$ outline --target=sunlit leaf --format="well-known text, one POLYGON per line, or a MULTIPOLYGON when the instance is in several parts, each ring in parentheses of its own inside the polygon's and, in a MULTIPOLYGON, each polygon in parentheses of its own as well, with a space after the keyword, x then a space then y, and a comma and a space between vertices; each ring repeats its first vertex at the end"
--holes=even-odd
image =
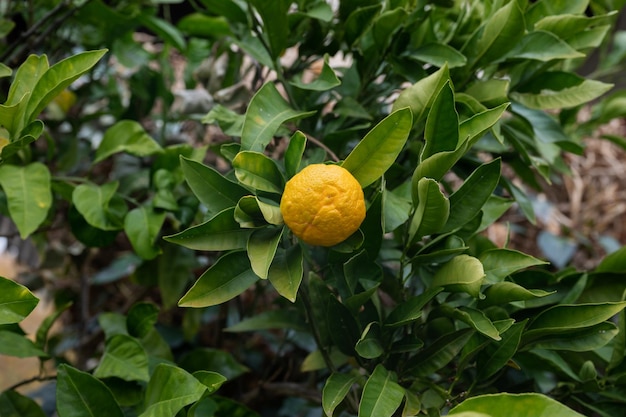
POLYGON ((148 357, 145 351, 139 342, 135 339, 129 336, 118 334, 106 341, 105 350, 98 366, 95 370, 93 375, 98 378, 117 377, 129 381, 139 380, 147 382, 149 378, 148 361, 148 357))
POLYGON ((528 416, 539 417, 584 417, 582 415, 552 399, 542 394, 536 393, 515 394, 503 393, 498 394, 490 394, 477 396, 467 399, 455 407, 450 411, 449 415, 453 417, 465 412, 473 412, 484 413, 492 417, 524 417, 528 416))
POLYGON ((157 365, 151 377, 146 389, 145 404, 146 409, 138 417, 147 417, 174 416, 184 407, 199 400, 208 388, 192 375, 180 368, 169 364, 162 363, 157 365))
POLYGON ((401 403, 404 396, 404 389, 396 382, 393 374, 381 365, 377 365, 365 384, 361 398, 358 415, 360 417, 390 417, 397 410, 401 403))
POLYGON ((513 273, 528 267, 547 264, 547 262, 538 259, 531 256, 515 250, 498 248, 485 251, 480 254, 478 258, 483 264, 486 275, 487 282, 494 283, 503 281, 508 276, 513 273))
POLYGON ((476 258, 463 254, 453 258, 442 266, 436 273, 431 285, 444 287, 447 291, 458 292, 466 292, 476 298, 480 297, 480 288, 485 277, 485 275, 482 263, 476 258))
POLYGON ((295 245, 284 251, 279 249, 271 265, 268 273, 268 277, 272 285, 280 295, 293 302, 295 302, 300 285, 302 281, 304 270, 303 262, 304 262, 302 249, 300 245, 295 245))
POLYGON ((101 142, 97 150, 93 163, 95 164, 107 158, 116 153, 125 152, 139 157, 143 157, 162 152, 162 148, 144 129, 138 122, 130 120, 122 120, 107 129, 101 142))
POLYGON ((335 409, 344 399, 353 385, 358 381, 358 376, 334 372, 330 375, 326 381, 322 393, 322 406, 327 416, 332 416, 335 409))
POLYGON ((241 183, 258 190, 276 193, 281 193, 285 182, 283 175, 274 160, 259 152, 243 151, 238 153, 233 162, 236 177, 241 183))
POLYGON ((38 304, 39 299, 33 295, 28 288, 7 278, 0 277, 0 325, 18 323, 28 316, 38 304))

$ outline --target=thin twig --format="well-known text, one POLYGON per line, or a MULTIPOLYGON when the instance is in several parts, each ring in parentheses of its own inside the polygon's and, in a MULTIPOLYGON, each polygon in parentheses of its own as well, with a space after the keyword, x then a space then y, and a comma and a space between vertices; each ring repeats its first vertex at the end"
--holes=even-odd
POLYGON ((42 376, 36 376, 19 382, 7 388, 6 391, 9 391, 14 390, 25 385, 27 385, 34 382, 43 382, 56 379, 58 375, 54 374, 56 375, 42 376))
POLYGON ((329 148, 322 142, 318 139, 310 135, 305 133, 305 135, 307 139, 308 140, 324 150, 334 162, 339 162, 340 160, 338 156, 329 148))

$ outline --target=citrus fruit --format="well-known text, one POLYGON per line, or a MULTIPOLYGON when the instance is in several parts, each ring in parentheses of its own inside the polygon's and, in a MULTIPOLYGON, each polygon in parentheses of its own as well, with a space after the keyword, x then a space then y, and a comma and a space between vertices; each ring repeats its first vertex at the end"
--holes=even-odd
POLYGON ((281 199, 280 208, 285 223, 297 237, 308 244, 322 246, 332 246, 343 241, 355 232, 364 220, 366 211, 363 191, 359 183, 349 171, 337 165, 313 164, 306 167, 288 181, 281 199))

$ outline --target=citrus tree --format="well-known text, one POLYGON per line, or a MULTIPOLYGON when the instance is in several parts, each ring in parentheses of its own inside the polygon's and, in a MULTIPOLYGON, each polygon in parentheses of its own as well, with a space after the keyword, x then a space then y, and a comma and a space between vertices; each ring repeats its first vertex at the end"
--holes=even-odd
MULTIPOLYGON (((1 67, 9 86, 0 113, 2 144, 0 182, 4 195, 3 213, 12 219, 21 237, 36 240, 45 259, 62 258, 64 268, 49 267, 47 277, 63 271, 80 283, 76 291, 61 291, 52 278, 42 280, 57 293, 57 311, 43 322, 32 341, 18 327, 38 302, 31 288, 3 278, 0 282, 0 353, 55 362, 55 372, 36 379, 55 379, 58 416, 108 415, 133 416, 257 415, 250 395, 233 392, 251 374, 264 375, 245 388, 254 396, 282 391, 282 413, 353 416, 612 416, 624 408, 625 296, 626 250, 607 255, 593 271, 557 270, 539 258, 491 242, 483 232, 509 210, 518 210, 533 222, 532 188, 568 172, 563 153, 581 153, 584 145, 575 116, 581 107, 604 96, 613 86, 575 73, 589 52, 605 49, 622 3, 605 1, 342 1, 335 5, 319 0, 271 1, 203 0, 173 24, 154 8, 142 8, 139 1, 110 6, 96 0, 72 5, 65 26, 86 50, 49 65, 46 54, 30 55, 19 65, 1 67), (189 115, 154 111, 171 103, 169 61, 174 48, 188 59, 182 82, 201 82, 214 100, 210 111, 189 115), (182 120, 197 120, 214 132, 209 143, 173 141, 166 128, 182 120), (65 313, 83 316, 76 343, 50 335, 50 327, 65 313), (134 36, 139 28, 148 29, 161 47, 150 52, 134 36), (299 370, 293 381, 279 364, 282 355, 291 357, 299 370), (120 63, 135 69, 125 80, 114 67, 120 63), (86 103, 73 113, 68 98, 86 103), (213 346, 224 336, 230 338, 219 350, 213 346), (260 337, 269 353, 258 353, 260 337), (62 233, 65 249, 54 244, 62 233), (95 110, 86 104, 101 99, 95 110), (130 88, 121 91, 120 77, 130 88)), ((0 395, 0 415, 42 416, 42 408, 17 390, 24 382, 0 395)), ((585 127, 623 115, 621 92, 602 100, 585 127)), ((5 59, 19 57, 19 49, 5 46, 5 59)), ((619 66, 620 48, 610 58, 619 66)), ((6 33, 11 34, 11 21, 5 18, 6 33)))

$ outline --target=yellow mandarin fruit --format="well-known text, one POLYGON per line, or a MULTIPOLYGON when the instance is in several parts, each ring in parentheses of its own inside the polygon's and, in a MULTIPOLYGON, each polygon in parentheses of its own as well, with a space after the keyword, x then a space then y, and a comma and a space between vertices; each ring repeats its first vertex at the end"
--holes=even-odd
POLYGON ((359 183, 349 171, 337 165, 313 164, 306 167, 287 182, 280 204, 280 209, 285 223, 297 237, 308 244, 322 246, 332 246, 341 242, 357 231, 365 217, 366 209, 363 191, 359 183))

